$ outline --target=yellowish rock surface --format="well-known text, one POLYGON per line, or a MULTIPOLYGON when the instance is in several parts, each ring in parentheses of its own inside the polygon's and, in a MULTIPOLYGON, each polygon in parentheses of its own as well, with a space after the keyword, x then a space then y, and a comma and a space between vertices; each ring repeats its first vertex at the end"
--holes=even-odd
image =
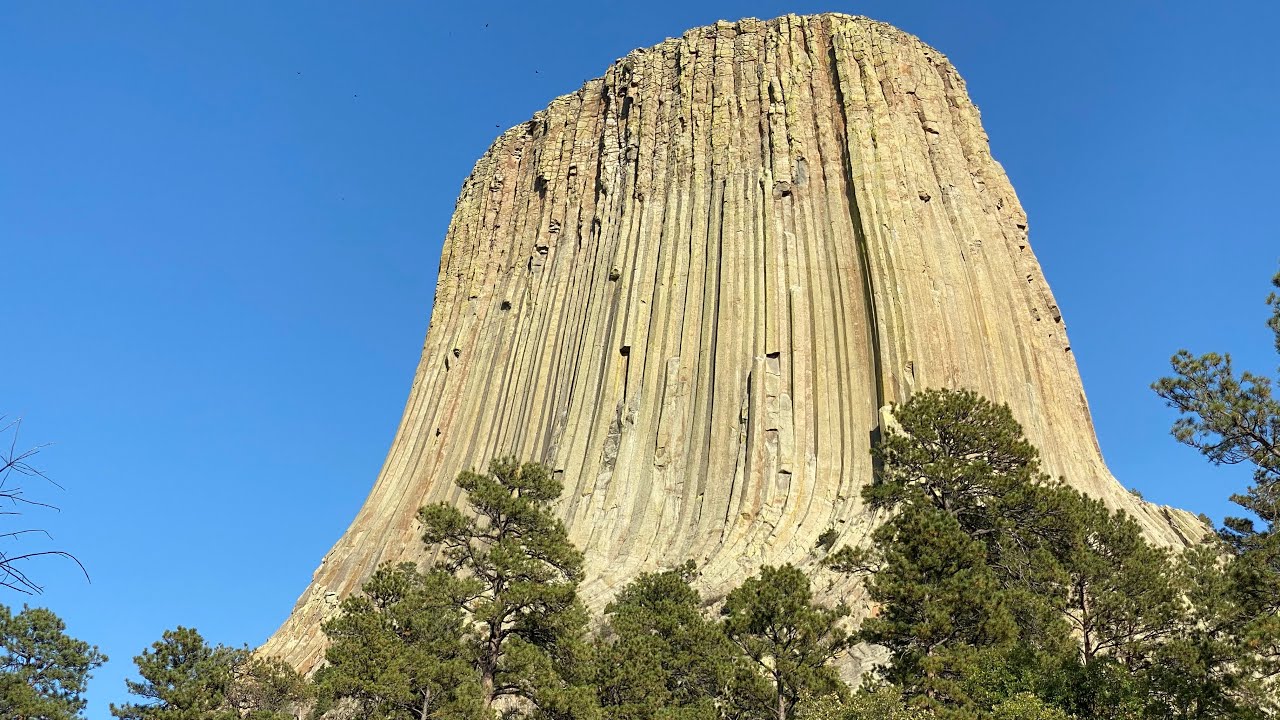
MULTIPOLYGON (((717 597, 766 563, 814 564, 818 535, 834 527, 841 543, 860 543, 875 525, 858 493, 872 478, 870 450, 886 407, 925 387, 971 388, 1010 405, 1053 474, 1135 516, 1151 539, 1171 546, 1203 532, 1188 514, 1143 503, 1123 489, 1104 465, 1060 313, 1027 240, 1027 219, 988 142, 963 81, 944 56, 908 34, 865 18, 823 15, 717 23, 624 57, 599 78, 500 136, 464 183, 444 246, 432 319, 401 424, 373 490, 349 530, 326 556, 290 617, 263 649, 309 671, 323 658, 322 620, 382 562, 425 559, 414 515, 423 503, 459 501, 455 474, 503 454, 547 462, 567 485, 558 509, 588 560, 584 597, 596 610, 635 575, 694 558, 703 569, 702 591, 717 597)), ((823 589, 859 605, 862 590, 843 580, 823 589)))

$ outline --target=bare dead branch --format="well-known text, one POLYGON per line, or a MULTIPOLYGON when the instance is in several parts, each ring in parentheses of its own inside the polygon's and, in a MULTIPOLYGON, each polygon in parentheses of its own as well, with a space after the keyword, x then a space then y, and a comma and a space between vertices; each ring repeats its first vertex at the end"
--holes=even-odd
MULTIPOLYGON (((0 503, 8 508, 0 511, 0 516, 20 516, 24 508, 35 507, 59 511, 56 506, 27 497, 21 484, 23 479, 38 478, 60 489, 64 489, 31 461, 49 444, 37 445, 19 451, 19 437, 22 420, 17 418, 4 422, 6 418, 0 415, 0 434, 10 433, 7 450, 0 450, 0 503)), ((55 556, 73 561, 90 582, 88 571, 77 557, 63 550, 39 550, 13 555, 0 550, 0 586, 28 595, 40 594, 44 589, 20 568, 19 564, 42 557, 55 556)), ((0 538, 18 539, 31 534, 42 534, 52 541, 52 536, 43 529, 20 529, 0 532, 0 538)))

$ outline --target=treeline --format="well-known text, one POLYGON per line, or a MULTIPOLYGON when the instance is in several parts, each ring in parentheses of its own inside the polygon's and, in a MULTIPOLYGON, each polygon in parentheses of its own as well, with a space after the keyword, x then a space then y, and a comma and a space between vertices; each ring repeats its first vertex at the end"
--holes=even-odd
MULTIPOLYGON (((874 450, 879 475, 862 494, 881 522, 866 547, 835 547, 835 531, 822 535, 808 573, 789 565, 765 568, 720 599, 699 596, 694 563, 640 576, 619 592, 600 617, 591 617, 578 598, 584 560, 551 510, 563 486, 544 466, 502 459, 456 478, 468 510, 442 504, 421 509, 422 541, 436 553, 433 566, 385 565, 322 627, 330 641, 324 665, 309 679, 242 649, 211 647, 192 629, 173 630, 135 659, 141 679, 127 685, 140 701, 111 709, 115 717, 139 720, 333 718, 488 720, 1009 720, 1266 719, 1279 713, 1280 633, 1280 410, 1267 378, 1233 371, 1229 356, 1179 354, 1155 390, 1181 413, 1174 435, 1218 463, 1246 463, 1254 468, 1254 484, 1234 498, 1252 517, 1229 519, 1216 531, 1206 523, 1204 539, 1179 552, 1149 544, 1134 520, 1048 476, 1008 408, 966 391, 924 391, 893 411, 896 424, 874 450), (871 613, 857 624, 847 606, 819 603, 812 586, 834 574, 864 575, 871 613), (887 659, 852 688, 837 672, 842 655, 878 648, 887 659)), ((75 718, 82 712, 84 677, 106 658, 70 637, 48 610, 0 614, 0 704, 5 718, 75 718)), ((1273 293, 1271 326, 1280 353, 1280 298, 1273 293)))

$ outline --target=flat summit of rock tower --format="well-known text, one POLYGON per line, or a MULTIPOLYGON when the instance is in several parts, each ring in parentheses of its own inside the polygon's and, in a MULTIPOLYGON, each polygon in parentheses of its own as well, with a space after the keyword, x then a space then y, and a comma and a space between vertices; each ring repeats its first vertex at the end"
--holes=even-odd
POLYGON ((321 621, 382 562, 424 558, 414 514, 423 503, 459 500, 452 478, 501 454, 546 462, 566 483, 558 509, 588 560, 584 599, 597 608, 633 576, 692 558, 701 566, 703 591, 720 594, 766 563, 812 563, 818 537, 833 527, 840 543, 859 543, 874 525, 858 494, 872 480, 871 449, 885 408, 926 387, 970 388, 1010 406, 1052 474, 1136 517, 1152 540, 1174 545, 1199 532, 1188 514, 1143 503, 1123 489, 1104 465, 1061 315, 1028 243, 1027 219, 988 142, 963 81, 945 57, 907 33, 865 18, 832 14, 718 23, 627 55, 596 79, 497 138, 465 181, 446 237, 430 325, 401 423, 369 498, 264 651, 309 671, 323 658, 321 621))

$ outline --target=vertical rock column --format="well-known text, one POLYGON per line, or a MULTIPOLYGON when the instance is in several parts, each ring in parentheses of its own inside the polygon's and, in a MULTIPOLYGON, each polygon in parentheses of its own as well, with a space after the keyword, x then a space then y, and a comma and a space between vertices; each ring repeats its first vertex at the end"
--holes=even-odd
POLYGON ((1172 545, 1195 525, 1187 515, 1143 504, 1121 489, 1102 461, 1061 316, 1027 241, 1027 220, 987 141, 963 82, 942 54, 894 28, 862 18, 826 15, 716 24, 628 55, 595 80, 500 136, 465 181, 444 246, 432 319, 401 424, 372 492, 348 531, 326 556, 292 614, 264 649, 308 671, 323 657, 320 622, 382 562, 425 558, 413 516, 423 503, 461 500, 451 481, 458 472, 506 454, 547 462, 566 483, 559 510, 588 561, 584 598, 597 608, 633 576, 692 558, 703 567, 703 592, 721 594, 764 563, 812 563, 818 535, 834 527, 841 543, 860 543, 874 525, 858 494, 873 477, 869 453, 882 408, 926 387, 972 388, 1011 406, 1053 474, 1137 516, 1151 538, 1172 545))

